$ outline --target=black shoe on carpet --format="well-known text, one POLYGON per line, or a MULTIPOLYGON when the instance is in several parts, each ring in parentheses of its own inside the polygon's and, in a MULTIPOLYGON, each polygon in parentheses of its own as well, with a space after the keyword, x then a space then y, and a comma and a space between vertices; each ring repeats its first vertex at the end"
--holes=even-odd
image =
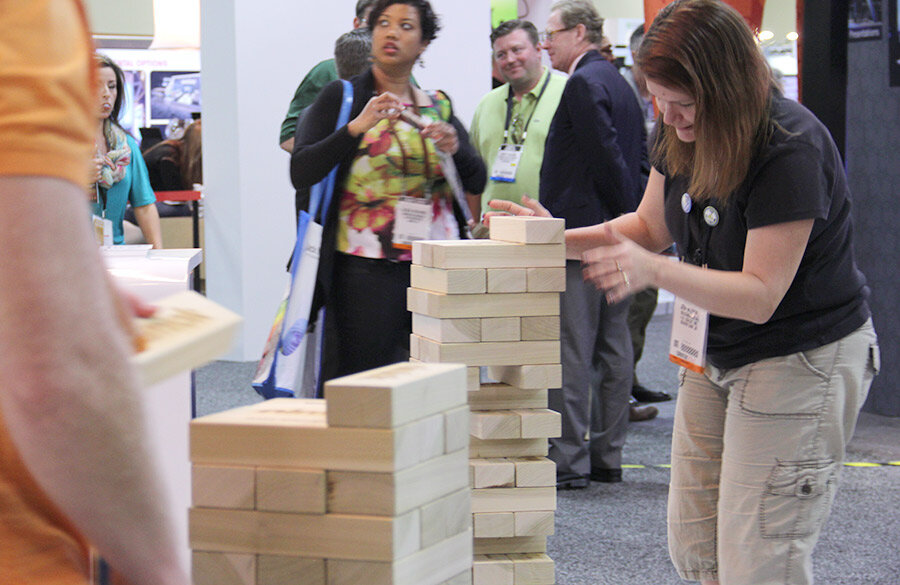
POLYGON ((622 468, 616 468, 611 469, 603 468, 597 468, 591 467, 590 480, 603 483, 617 483, 622 482, 622 468))
POLYGON ((639 384, 635 384, 632 388, 631 394, 637 401, 642 403, 657 402, 662 402, 671 400, 672 396, 668 393, 650 390, 639 384))
POLYGON ((561 473, 557 473, 557 490, 566 490, 583 489, 589 487, 590 481, 587 477, 577 474, 569 472, 565 472, 561 473))

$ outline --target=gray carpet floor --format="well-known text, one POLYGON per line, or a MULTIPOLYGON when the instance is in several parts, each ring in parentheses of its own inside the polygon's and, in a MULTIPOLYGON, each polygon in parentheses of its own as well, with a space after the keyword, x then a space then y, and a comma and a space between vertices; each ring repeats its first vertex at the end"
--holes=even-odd
MULTIPOLYGON (((653 420, 631 424, 624 452, 624 481, 619 484, 593 484, 585 490, 559 492, 555 535, 548 540, 548 554, 556 560, 557 582, 562 585, 674 585, 681 582, 668 559, 665 522, 665 505, 669 475, 667 468, 675 401, 656 404, 661 413, 653 420)), ((848 447, 847 461, 878 466, 845 466, 832 513, 814 554, 814 573, 818 585, 897 585, 900 577, 900 465, 882 465, 889 462, 900 463, 900 419, 862 413, 855 436, 848 447)), ((260 401, 249 385, 256 364, 241 362, 216 362, 197 371, 197 412, 199 416, 260 401)), ((646 387, 675 393, 677 368, 666 359, 670 318, 660 315, 651 320, 643 358, 637 367, 640 380, 646 387)))

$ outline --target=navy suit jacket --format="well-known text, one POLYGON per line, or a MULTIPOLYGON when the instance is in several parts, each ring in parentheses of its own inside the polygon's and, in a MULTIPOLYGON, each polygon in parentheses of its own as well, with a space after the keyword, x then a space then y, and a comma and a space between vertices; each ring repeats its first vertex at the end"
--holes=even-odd
POLYGON ((540 176, 540 201, 554 216, 564 218, 568 228, 593 225, 636 209, 641 197, 641 164, 647 157, 643 116, 633 90, 612 64, 596 51, 589 51, 582 58, 568 80, 548 133, 540 176))

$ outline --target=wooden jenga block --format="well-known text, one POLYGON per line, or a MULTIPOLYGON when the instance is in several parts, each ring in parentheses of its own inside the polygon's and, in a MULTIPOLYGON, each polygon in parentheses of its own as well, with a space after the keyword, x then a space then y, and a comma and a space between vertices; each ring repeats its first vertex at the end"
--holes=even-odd
POLYGON ((464 449, 468 449, 469 441, 469 422, 470 412, 468 406, 464 406, 449 410, 444 413, 445 443, 445 452, 450 453, 464 449))
POLYGON ((428 548, 463 532, 470 533, 472 521, 471 508, 471 489, 465 488, 425 505, 420 510, 422 548, 428 548))
POLYGON ((311 470, 257 467, 256 478, 257 487, 256 500, 256 509, 263 511, 314 514, 324 514, 326 510, 326 476, 324 470, 311 470))
POLYGON ((521 318, 517 317, 495 317, 480 319, 480 333, 481 341, 489 342, 520 341, 521 333, 521 318))
POLYGON ((257 585, 327 585, 325 560, 283 555, 258 555, 257 560, 257 585))
POLYGON ((197 507, 244 509, 253 510, 255 505, 255 468, 247 466, 240 467, 224 466, 192 465, 192 504, 197 507))
POLYGON ((493 380, 499 381, 518 388, 536 389, 559 388, 562 384, 562 366, 558 363, 548 363, 540 365, 498 366, 492 366, 488 368, 488 377, 493 380))
POLYGON ((480 367, 474 366, 476 367, 467 367, 467 388, 469 392, 476 391, 479 389, 481 381, 481 371, 480 367))
POLYGON ((564 292, 566 288, 566 276, 565 267, 536 267, 536 268, 526 268, 526 292, 564 292))
POLYGON ((493 512, 545 511, 556 509, 556 488, 542 487, 544 488, 503 488, 475 489, 472 493, 472 513, 493 512))
POLYGON ((411 269, 411 277, 410 284, 414 288, 449 294, 479 294, 487 292, 486 283, 486 270, 482 268, 448 270, 439 268, 433 268, 412 264, 411 269))
POLYGON ((511 554, 507 556, 514 563, 515 581, 516 585, 553 585, 556 583, 555 576, 555 565, 553 560, 545 554, 541 553, 531 553, 529 554, 511 554))
POLYGON ((526 268, 492 268, 487 270, 487 293, 523 293, 527 292, 526 268))
POLYGON ((409 287, 407 291, 407 308, 412 312, 438 318, 508 317, 559 315, 559 293, 503 293, 479 295, 448 295, 409 287))
POLYGON ((256 585, 256 556, 252 554, 247 554, 216 552, 202 552, 194 551, 192 555, 192 580, 195 585, 256 585))
POLYGON ((482 342, 482 320, 476 318, 442 319, 416 313, 412 313, 412 332, 416 335, 439 342, 482 342))
POLYGON ((513 439, 522 438, 522 419, 517 413, 509 411, 477 411, 471 413, 470 424, 470 436, 483 440, 506 439, 513 439))
POLYGON ((271 400, 195 419, 191 423, 191 460, 197 464, 226 465, 256 465, 268 467, 289 467, 360 471, 395 472, 444 453, 444 414, 438 414, 392 429, 330 428, 326 426, 324 407, 326 401, 283 398, 271 400), (318 413, 311 412, 305 403, 320 403, 318 413))
POLYGON ((475 555, 473 563, 473 585, 515 585, 514 578, 514 564, 504 555, 475 555))
POLYGON ((330 559, 326 560, 326 570, 328 577, 328 585, 439 585, 450 579, 455 579, 463 572, 471 571, 472 563, 472 534, 470 530, 461 533, 392 563, 330 559))
POLYGON ((539 317, 526 317, 521 319, 521 331, 520 336, 522 340, 556 340, 560 339, 560 321, 558 317, 554 316, 541 316, 539 317))
POLYGON ((479 555, 496 554, 523 553, 545 553, 547 549, 546 536, 530 536, 526 537, 498 538, 474 539, 474 553, 479 555))
POLYGON ((529 410, 517 410, 512 411, 519 416, 521 420, 521 438, 537 438, 539 437, 548 438, 560 437, 561 432, 561 416, 558 412, 548 409, 531 409, 529 410))
POLYGON ((555 218, 520 216, 493 216, 490 222, 490 240, 533 244, 564 243, 565 239, 565 223, 563 219, 555 218))
POLYGON ((443 241, 421 241, 413 243, 413 264, 446 269, 465 268, 511 268, 565 266, 565 245, 560 243, 530 245, 489 240, 447 240, 443 241))
POLYGON ((381 516, 396 516, 452 493, 467 486, 468 452, 461 450, 394 473, 383 473, 336 471, 328 471, 328 497, 327 508, 329 513, 354 514, 381 516))
POLYGON ((417 342, 418 355, 413 356, 426 362, 457 363, 482 366, 521 364, 542 364, 551 363, 560 359, 560 341, 498 342, 466 343, 440 343, 421 337, 417 342))
POLYGON ((514 513, 508 512, 503 513, 479 513, 473 514, 473 532, 475 538, 497 538, 512 537, 516 536, 515 531, 515 517, 514 513))
POLYGON ((196 551, 212 551, 288 555, 301 551, 307 556, 314 558, 395 561, 420 550, 420 514, 418 510, 396 517, 385 517, 331 514, 320 515, 279 513, 221 509, 193 508, 189 510, 189 530, 191 547, 196 551))
POLYGON ((324 384, 324 394, 327 405, 327 421, 329 427, 393 428, 466 403, 465 368, 447 364, 417 364, 402 362, 331 380, 324 384))
POLYGON ((516 474, 515 481, 515 487, 550 487, 556 485, 556 466, 555 462, 544 457, 529 457, 514 460, 516 474))
POLYGON ((554 534, 554 525, 555 515, 554 511, 523 511, 519 512, 514 512, 515 520, 515 532, 514 536, 538 536, 543 535, 545 536, 554 534))
POLYGON ((533 456, 547 456, 549 442, 545 439, 520 439, 498 440, 482 440, 471 436, 470 441, 470 458, 526 457, 533 456))
POLYGON ((504 384, 483 384, 477 392, 469 392, 469 403, 472 411, 499 410, 506 410, 516 408, 546 408, 548 404, 547 389, 534 390, 517 388, 504 384))
POLYGON ((496 487, 515 487, 515 464, 510 460, 502 458, 490 458, 488 459, 470 459, 469 463, 470 475, 470 486, 475 489, 491 488, 496 487))

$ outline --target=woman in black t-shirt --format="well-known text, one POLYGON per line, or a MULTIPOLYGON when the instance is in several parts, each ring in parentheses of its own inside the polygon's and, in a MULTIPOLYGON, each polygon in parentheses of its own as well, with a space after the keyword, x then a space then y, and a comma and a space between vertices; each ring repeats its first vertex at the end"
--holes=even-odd
MULTIPOLYGON (((878 345, 866 300, 869 291, 853 257, 851 203, 842 161, 828 131, 807 109, 782 97, 745 21, 736 11, 718 0, 677 0, 658 13, 635 58, 661 113, 652 151, 653 169, 639 210, 601 225, 566 231, 568 257, 584 260, 584 274, 614 302, 651 285, 677 294, 671 354, 683 368, 675 418, 668 520, 671 556, 681 577, 707 584, 812 583, 810 554, 830 509, 846 445, 879 363, 878 345), (684 262, 677 263, 656 254, 675 242, 684 262)), ((497 201, 494 209, 528 215, 548 214, 536 201, 525 201, 525 207, 497 201)))

